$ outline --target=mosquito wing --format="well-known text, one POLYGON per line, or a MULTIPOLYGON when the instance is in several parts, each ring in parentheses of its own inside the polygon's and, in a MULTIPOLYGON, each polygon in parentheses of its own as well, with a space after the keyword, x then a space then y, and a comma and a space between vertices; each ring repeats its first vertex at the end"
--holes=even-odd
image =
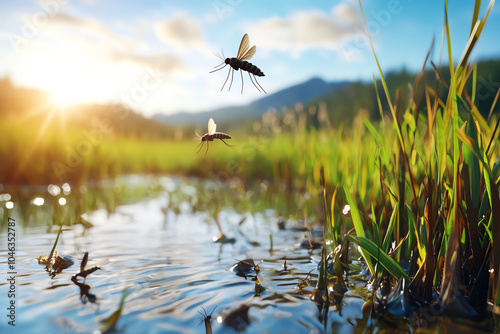
POLYGON ((250 60, 256 52, 256 46, 254 46, 248 50, 242 57, 240 60, 250 60))
POLYGON ((216 125, 213 119, 214 118, 210 118, 208 124, 208 134, 211 135, 215 133, 216 131, 216 125))
POLYGON ((236 58, 239 60, 242 60, 242 58, 247 52, 250 46, 250 44, 248 34, 245 33, 245 34, 242 39, 240 45, 236 58))

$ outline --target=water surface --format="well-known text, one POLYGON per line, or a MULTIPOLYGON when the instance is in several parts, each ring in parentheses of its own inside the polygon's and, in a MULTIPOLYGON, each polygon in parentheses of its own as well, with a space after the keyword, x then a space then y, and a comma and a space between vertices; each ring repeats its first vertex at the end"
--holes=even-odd
MULTIPOLYGON (((241 213, 241 209, 253 204, 240 202, 253 200, 255 193, 224 189, 235 202, 218 202, 213 194, 221 191, 220 187, 194 180, 165 177, 156 179, 148 191, 135 190, 140 196, 129 196, 138 186, 151 178, 131 177, 124 180, 129 187, 129 195, 119 195, 115 184, 101 187, 106 206, 95 199, 91 210, 86 210, 81 216, 94 227, 77 224, 65 226, 56 248, 59 254, 70 256, 75 264, 55 275, 38 263, 37 257, 49 254, 59 229, 49 219, 55 219, 57 209, 39 207, 28 215, 15 210, 4 210, 3 214, 16 219, 17 239, 16 261, 17 279, 17 308, 16 327, 9 326, 5 320, 0 321, 1 333, 99 333, 107 328, 102 323, 117 310, 124 291, 128 292, 121 314, 114 330, 121 333, 205 333, 200 312, 213 312, 211 322, 214 333, 238 332, 253 333, 321 333, 326 331, 316 304, 311 298, 312 287, 299 290, 296 284, 313 270, 312 277, 316 276, 321 250, 303 249, 300 244, 304 237, 303 223, 260 202, 257 211, 241 213), (88 276, 85 282, 90 288, 89 293, 97 297, 95 304, 80 296, 80 289, 70 278, 80 271, 79 264, 85 252, 89 252, 89 267, 98 264, 102 268, 88 276), (231 270, 234 264, 250 257, 260 268, 257 278, 265 290, 257 295, 254 277, 241 277, 231 270), (216 216, 228 243, 213 242, 221 233, 215 221, 216 216), (209 205, 198 197, 211 195, 209 205)), ((365 267, 357 260, 354 249, 347 292, 340 307, 330 307, 326 332, 359 333, 370 330, 385 332, 432 332, 429 322, 420 327, 418 322, 393 323, 385 321, 374 322, 366 329, 368 317, 362 315, 362 307, 370 292, 365 286, 366 278, 361 272, 365 267)), ((0 265, 6 268, 6 230, 2 228, 0 265)), ((3 310, 7 293, 6 275, 2 269, 0 289, 3 310)), ((63 211, 62 218, 79 219, 63 211)), ((46 193, 46 206, 53 202, 46 193)), ((68 199, 67 209, 74 210, 70 205, 71 195, 68 199)))

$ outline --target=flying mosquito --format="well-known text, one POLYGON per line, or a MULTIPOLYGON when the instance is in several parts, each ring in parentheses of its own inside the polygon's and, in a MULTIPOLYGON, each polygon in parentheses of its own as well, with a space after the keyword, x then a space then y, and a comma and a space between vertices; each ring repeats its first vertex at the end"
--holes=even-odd
POLYGON ((212 73, 222 69, 229 65, 231 66, 227 77, 220 91, 222 91, 231 73, 231 80, 228 91, 231 89, 234 74, 234 70, 238 71, 239 69, 243 70, 239 73, 241 73, 242 84, 241 93, 243 93, 243 76, 242 72, 247 71, 252 82, 259 92, 263 91, 266 95, 267 93, 260 85, 257 81, 256 76, 265 76, 264 74, 258 67, 247 61, 251 59, 256 52, 256 46, 252 46, 250 49, 250 44, 248 34, 245 33, 241 41, 238 52, 236 57, 231 58, 227 58, 224 60, 224 55, 218 57, 225 61, 221 64, 216 66, 216 69, 208 73, 212 73), (255 81, 252 79, 252 75, 255 81))
POLYGON ((206 154, 208 151, 209 145, 208 141, 212 141, 215 139, 220 139, 225 145, 229 147, 234 148, 234 146, 226 143, 223 139, 232 139, 230 138, 232 137, 227 134, 220 132, 216 132, 216 125, 213 120, 214 119, 210 118, 208 124, 208 133, 202 136, 197 135, 201 140, 197 147, 201 146, 197 153, 198 154, 201 150, 203 146, 204 142, 207 142, 207 149, 206 154))

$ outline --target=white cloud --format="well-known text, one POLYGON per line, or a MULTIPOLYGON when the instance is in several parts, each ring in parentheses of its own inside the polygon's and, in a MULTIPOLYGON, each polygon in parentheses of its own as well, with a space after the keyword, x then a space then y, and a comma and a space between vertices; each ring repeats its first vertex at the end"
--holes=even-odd
POLYGON ((106 62, 108 67, 123 63, 134 66, 141 67, 147 66, 152 68, 159 67, 165 72, 189 72, 189 70, 184 64, 180 57, 166 52, 145 53, 138 50, 145 49, 143 41, 117 34, 104 25, 99 22, 94 20, 78 18, 64 13, 59 13, 53 17, 52 22, 56 27, 46 32, 57 42, 63 43, 54 43, 55 47, 71 48, 79 50, 87 56, 92 58, 97 62, 106 62))
POLYGON ((206 54, 210 54, 209 48, 203 37, 198 21, 187 17, 184 15, 180 15, 177 17, 170 20, 156 23, 154 27, 157 36, 160 41, 174 47, 181 52, 185 52, 189 50, 195 49, 206 54))
POLYGON ((132 49, 137 49, 144 45, 142 41, 119 35, 111 30, 103 24, 96 20, 80 18, 64 13, 58 13, 51 19, 50 23, 54 25, 59 29, 56 30, 52 29, 52 33, 56 34, 69 33, 74 37, 77 36, 86 36, 91 38, 95 41, 105 42, 106 44, 118 47, 132 49))
POLYGON ((177 72, 189 72, 189 70, 180 59, 180 58, 174 55, 165 53, 161 53, 152 55, 142 55, 134 54, 113 50, 108 53, 108 59, 112 62, 126 62, 137 65, 146 66, 153 68, 157 67, 161 68, 163 72, 170 72, 168 73, 177 72))
POLYGON ((342 3, 332 8, 330 13, 313 10, 298 12, 285 18, 275 17, 263 20, 249 29, 249 34, 253 39, 258 41, 257 48, 261 47, 289 52, 296 54, 311 48, 321 48, 336 49, 345 41, 364 30, 364 25, 358 8, 350 3, 342 3))

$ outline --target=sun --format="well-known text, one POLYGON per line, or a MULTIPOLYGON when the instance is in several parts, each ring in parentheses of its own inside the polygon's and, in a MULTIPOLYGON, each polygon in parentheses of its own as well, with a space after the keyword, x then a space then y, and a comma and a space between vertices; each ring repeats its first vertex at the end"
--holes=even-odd
POLYGON ((53 89, 53 88, 49 90, 50 96, 50 100, 54 107, 57 107, 58 109, 65 110, 74 105, 79 101, 78 97, 76 96, 76 92, 72 91, 71 87, 58 87, 57 89, 53 89))

